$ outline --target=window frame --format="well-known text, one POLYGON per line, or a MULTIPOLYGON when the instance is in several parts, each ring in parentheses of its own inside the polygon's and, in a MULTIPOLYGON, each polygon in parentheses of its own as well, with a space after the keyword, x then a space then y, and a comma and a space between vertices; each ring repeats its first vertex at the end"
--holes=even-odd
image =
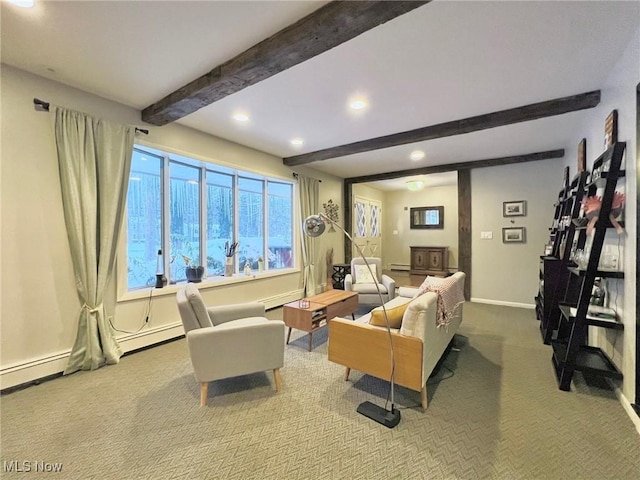
MULTIPOLYGON (((200 205, 199 218, 200 262, 205 268, 205 276, 201 284, 214 286, 245 281, 260 276, 268 277, 289 274, 299 270, 298 263, 299 256, 298 237, 295 227, 298 209, 296 200, 297 190, 296 182, 282 177, 241 169, 228 165, 216 163, 157 148, 140 143, 134 143, 134 150, 144 154, 151 154, 162 158, 161 173, 161 210, 162 214, 161 225, 161 247, 163 252, 170 252, 170 202, 171 164, 175 163, 197 168, 199 172, 199 195, 200 205), (207 239, 208 233, 207 220, 207 171, 232 176, 232 193, 233 201, 232 212, 233 224, 231 228, 232 241, 238 241, 240 228, 239 179, 244 178, 260 181, 262 185, 262 240, 263 252, 268 256, 269 234, 269 183, 288 184, 291 188, 291 262, 289 267, 269 268, 267 260, 264 264, 264 271, 253 270, 251 277, 242 276, 242 265, 236 265, 233 278, 220 275, 207 275, 207 239)), ((128 250, 128 222, 125 215, 119 252, 118 285, 118 300, 141 297, 154 288, 154 284, 135 287, 130 287, 127 273, 129 261, 128 250)), ((165 275, 171 272, 170 255, 163 255, 165 275)), ((177 287, 185 285, 185 281, 167 284, 166 292, 175 291, 177 287)))

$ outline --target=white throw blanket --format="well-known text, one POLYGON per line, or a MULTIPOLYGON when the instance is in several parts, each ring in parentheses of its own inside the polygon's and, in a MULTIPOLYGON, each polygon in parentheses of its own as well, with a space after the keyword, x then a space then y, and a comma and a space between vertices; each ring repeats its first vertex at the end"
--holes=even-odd
POLYGON ((437 294, 437 313, 436 320, 438 328, 442 327, 447 328, 451 320, 456 314, 458 309, 464 302, 464 282, 459 281, 453 276, 445 278, 427 276, 425 280, 419 288, 414 298, 427 292, 433 292, 437 294))

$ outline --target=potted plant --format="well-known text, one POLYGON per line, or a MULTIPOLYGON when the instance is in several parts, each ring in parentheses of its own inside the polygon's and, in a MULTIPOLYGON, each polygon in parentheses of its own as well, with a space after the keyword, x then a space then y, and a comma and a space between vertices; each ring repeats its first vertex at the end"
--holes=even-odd
POLYGON ((191 264, 191 258, 186 256, 187 255, 182 255, 183 260, 185 263, 185 270, 188 283, 201 283, 204 273, 204 267, 199 265, 191 264))
POLYGON ((234 242, 230 244, 226 240, 224 249, 225 251, 225 276, 229 277, 233 276, 234 270, 234 256, 236 252, 238 246, 238 242, 234 242))

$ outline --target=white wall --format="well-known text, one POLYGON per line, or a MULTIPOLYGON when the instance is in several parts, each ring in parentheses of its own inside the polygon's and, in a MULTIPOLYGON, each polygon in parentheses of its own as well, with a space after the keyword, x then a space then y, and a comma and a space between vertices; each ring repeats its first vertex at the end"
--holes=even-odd
MULTIPOLYGON (((64 223, 50 114, 35 111, 32 102, 34 97, 114 121, 141 126, 140 113, 136 110, 2 64, 1 79, 2 157, 0 236, 1 335, 0 374, 3 388, 61 371, 76 334, 76 321, 80 306, 76 293, 71 261, 64 223)), ((281 178, 292 179, 292 170, 284 166, 281 159, 175 124, 162 127, 149 126, 150 134, 140 138, 140 142, 154 147, 281 178)), ((204 299, 211 304, 255 300, 265 301, 268 306, 275 306, 299 297, 302 281, 300 273, 297 269, 286 275, 230 283, 213 289, 201 284, 204 299)), ((149 325, 138 335, 118 334, 124 351, 183 334, 175 302, 175 287, 155 291, 149 325)), ((114 321, 118 329, 134 331, 143 323, 148 292, 137 296, 124 294, 115 305, 114 321)), ((295 168, 299 173, 320 179, 320 203, 332 199, 342 205, 342 181, 309 168, 295 168)), ((328 237, 322 240, 321 246, 333 245, 337 254, 341 256, 341 239, 328 237)), ((110 290, 114 297, 106 305, 114 305, 117 286, 113 285, 110 290)))
MULTIPOLYGON (((626 224, 625 232, 620 238, 613 231, 607 234, 604 248, 611 248, 617 252, 619 242, 625 276, 624 280, 606 279, 612 308, 617 290, 617 300, 615 307, 622 318, 624 325, 624 332, 614 332, 596 328, 590 330, 590 342, 600 347, 613 359, 624 375, 622 390, 624 397, 623 404, 635 399, 635 352, 638 347, 635 343, 636 315, 636 258, 637 254, 636 231, 637 168, 640 161, 639 154, 636 150, 636 137, 638 133, 636 122, 636 86, 640 80, 640 29, 638 29, 630 43, 611 72, 601 90, 602 94, 600 103, 596 108, 591 109, 579 137, 575 138, 576 146, 583 136, 587 141, 587 169, 591 169, 593 162, 604 150, 604 121, 612 110, 618 110, 618 140, 626 143, 625 161, 626 177, 618 183, 618 191, 625 192, 627 200, 624 217, 626 224)), ((576 172, 575 162, 569 162, 572 174, 576 172)))
POLYGON ((516 306, 533 306, 533 299, 538 290, 539 257, 544 253, 544 246, 548 239, 554 211, 553 204, 562 185, 564 162, 562 158, 496 167, 490 167, 471 170, 472 220, 472 273, 471 294, 472 300, 516 306), (502 231, 503 227, 526 227, 526 243, 502 243, 502 231), (526 216, 516 217, 502 217, 503 202, 526 200, 526 216), (493 238, 489 240, 480 239, 481 232, 492 232, 493 238))
POLYGON ((412 192, 407 190, 387 192, 385 196, 385 209, 383 235, 383 256, 384 262, 387 266, 393 263, 410 265, 410 246, 444 246, 449 247, 448 267, 452 271, 456 271, 458 264, 458 196, 457 185, 430 187, 418 192, 412 192), (410 229, 410 208, 423 206, 444 206, 444 229, 410 229))

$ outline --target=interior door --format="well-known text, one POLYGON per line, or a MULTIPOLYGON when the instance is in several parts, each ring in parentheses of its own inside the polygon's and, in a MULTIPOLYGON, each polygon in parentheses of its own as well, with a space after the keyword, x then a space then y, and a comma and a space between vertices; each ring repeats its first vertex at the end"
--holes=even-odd
POLYGON ((381 202, 371 199, 354 196, 353 213, 353 230, 352 234, 354 245, 352 248, 352 256, 360 256, 355 244, 361 249, 365 256, 370 257, 381 257, 381 231, 382 213, 381 202))

